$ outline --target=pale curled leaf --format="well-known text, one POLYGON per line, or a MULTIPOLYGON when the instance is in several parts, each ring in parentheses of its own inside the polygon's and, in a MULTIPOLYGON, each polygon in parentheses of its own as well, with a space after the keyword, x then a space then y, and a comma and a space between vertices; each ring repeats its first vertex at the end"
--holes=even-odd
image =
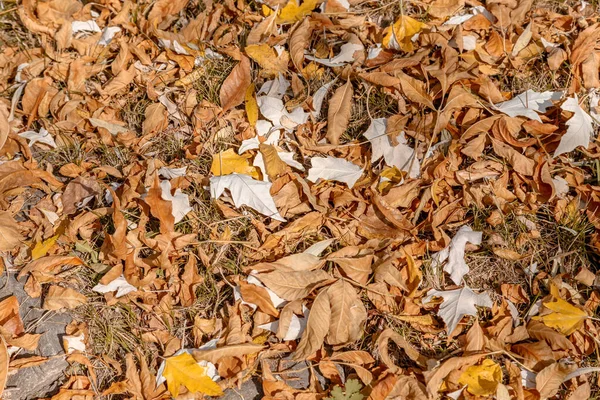
POLYGON ((462 226, 455 235, 451 241, 448 247, 437 253, 432 256, 432 267, 435 268, 439 266, 447 260, 447 262, 444 266, 444 271, 448 273, 455 284, 461 284, 463 277, 469 272, 469 268, 464 258, 465 254, 465 247, 468 242, 477 245, 481 244, 482 240, 482 232, 475 232, 468 226, 462 226))
POLYGON ((328 156, 326 157, 313 157, 311 160, 312 167, 309 169, 308 180, 315 183, 320 179, 340 181, 347 184, 351 189, 363 174, 363 169, 357 165, 344 159, 328 156))
POLYGON ((477 315, 477 306, 492 308, 492 302, 488 294, 484 293, 476 294, 469 287, 465 286, 461 288, 447 291, 439 291, 432 288, 423 300, 424 303, 430 302, 433 297, 442 297, 443 301, 440 306, 438 314, 443 319, 447 326, 447 330, 448 334, 452 333, 464 315, 477 315))
POLYGON ((559 145, 554 153, 554 158, 561 154, 570 152, 581 146, 585 148, 589 147, 589 146, 594 130, 592 123, 593 121, 589 114, 580 107, 578 102, 577 95, 573 98, 567 98, 565 102, 561 105, 561 109, 575 113, 566 123, 567 127, 567 131, 561 138, 559 145))
POLYGON ((226 189, 230 191, 234 204, 238 207, 246 205, 267 216, 280 221, 286 221, 278 212, 273 199, 270 193, 271 183, 258 181, 253 179, 249 175, 234 174, 229 175, 218 176, 210 178, 210 184, 211 196, 216 199, 220 197, 226 189))

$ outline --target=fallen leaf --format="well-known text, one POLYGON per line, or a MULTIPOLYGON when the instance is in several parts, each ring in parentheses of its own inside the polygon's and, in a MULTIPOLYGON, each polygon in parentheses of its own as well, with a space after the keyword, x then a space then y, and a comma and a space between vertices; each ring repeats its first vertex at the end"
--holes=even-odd
POLYGON ((232 148, 227 150, 213 155, 213 158, 211 168, 211 173, 216 176, 228 175, 233 173, 238 174, 243 174, 248 175, 255 179, 258 178, 258 174, 255 168, 250 165, 248 157, 238 155, 232 148))
POLYGON ((569 335, 582 326, 584 321, 588 318, 588 314, 584 311, 572 305, 560 298, 556 298, 553 302, 542 303, 545 307, 552 311, 551 313, 537 317, 533 317, 534 320, 539 320, 548 326, 556 329, 564 335, 569 335))
POLYGON ((87 300, 86 296, 71 288, 67 288, 55 285, 51 285, 44 299, 43 309, 53 311, 57 311, 63 309, 72 309, 87 303, 87 300))
POLYGON ((0 251, 11 251, 17 248, 22 241, 23 241, 23 237, 20 232, 18 223, 14 220, 10 213, 6 211, 0 211, 0 251))
POLYGON ((196 360, 189 353, 185 352, 179 355, 167 358, 162 376, 166 379, 169 392, 175 397, 179 396, 180 386, 184 386, 192 393, 201 393, 210 396, 221 396, 223 393, 219 385, 212 380, 207 374, 207 369, 198 365, 196 360))
POLYGON ((448 335, 452 333, 458 325, 464 315, 477 315, 477 311, 476 306, 492 308, 492 301, 487 293, 475 294, 467 285, 461 288, 447 291, 439 291, 432 288, 423 300, 424 303, 430 302, 434 297, 442 297, 443 301, 439 308, 438 315, 443 319, 447 326, 448 335))
POLYGON ((490 359, 484 359, 481 364, 469 367, 463 372, 459 378, 458 383, 461 386, 466 386, 466 390, 470 393, 477 396, 488 396, 495 393, 498 385, 502 382, 502 372, 501 368, 497 363, 490 359))
POLYGON ((555 362, 542 370, 537 374, 535 380, 536 384, 536 388, 542 400, 555 396, 560 388, 566 376, 577 368, 573 365, 569 365, 559 362, 555 362))
POLYGON ((537 121, 542 122, 538 114, 538 113, 544 113, 548 107, 553 106, 553 101, 557 101, 563 96, 563 92, 552 92, 548 91, 539 93, 532 90, 528 90, 510 100, 493 105, 493 108, 511 117, 523 116, 537 121))
POLYGON ((231 71, 223 83, 220 89, 219 95, 221 107, 225 111, 237 106, 243 102, 248 90, 251 85, 251 71, 250 62, 247 57, 242 56, 240 61, 231 71))
POLYGON ((561 105, 561 109, 575 113, 566 123, 567 127, 567 131, 561 138, 559 145, 555 151, 553 156, 556 157, 559 155, 570 152, 581 146, 588 148, 594 131, 592 124, 592 117, 580 107, 577 96, 571 98, 567 98, 565 102, 561 105))
POLYGON ((441 265, 447 260, 447 262, 444 266, 444 271, 448 273, 455 284, 460 285, 465 275, 469 272, 469 268, 465 260, 465 249, 467 242, 477 245, 480 245, 482 241, 482 232, 475 232, 468 226, 462 226, 457 232, 447 247, 432 256, 432 268, 436 268, 441 265))
POLYGON ((329 102, 327 132, 326 137, 329 142, 333 144, 339 144, 341 137, 346 130, 348 126, 351 114, 353 91, 353 87, 350 81, 348 81, 336 90, 329 102))
POLYGON ((272 184, 268 182, 263 182, 255 180, 248 175, 234 174, 222 176, 218 176, 210 178, 210 189, 212 198, 217 199, 223 194, 226 189, 230 191, 234 203, 237 208, 246 205, 263 214, 279 221, 286 221, 278 212, 270 192, 272 184))
POLYGON ((357 165, 344 159, 329 156, 325 157, 313 157, 311 160, 312 167, 309 169, 308 180, 315 183, 320 179, 339 181, 347 184, 349 188, 353 187, 363 174, 363 169, 357 165))
POLYGON ((401 15, 392 26, 388 27, 384 32, 384 36, 382 43, 385 48, 396 50, 401 50, 407 52, 412 51, 414 47, 411 41, 412 37, 428 26, 427 25, 412 18, 405 15, 401 15))

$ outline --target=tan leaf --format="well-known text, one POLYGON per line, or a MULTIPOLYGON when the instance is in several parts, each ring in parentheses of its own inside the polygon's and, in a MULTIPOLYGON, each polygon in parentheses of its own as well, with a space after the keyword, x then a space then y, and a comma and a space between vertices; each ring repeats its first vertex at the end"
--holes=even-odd
POLYGON ((10 213, 6 211, 0 211, 0 251, 11 251, 16 250, 19 245, 22 241, 23 237, 20 232, 18 223, 14 220, 10 213))
POLYGON ((463 0, 435 0, 427 10, 429 14, 436 18, 442 19, 447 17, 453 15, 463 7, 464 7, 465 1, 463 0))
POLYGON ((265 347, 262 345, 251 343, 247 343, 243 344, 239 344, 229 345, 210 350, 195 350, 192 352, 195 359, 199 361, 204 360, 214 363, 218 363, 221 358, 232 357, 242 358, 243 355, 255 354, 259 353, 265 347))
POLYGON ((494 151, 497 155, 505 159, 513 168, 517 172, 527 176, 533 176, 535 169, 535 164, 534 160, 520 153, 511 147, 493 138, 491 138, 492 143, 494 151))
POLYGON ((474 355, 461 357, 454 357, 444 362, 438 367, 433 370, 424 373, 427 386, 427 392, 430 398, 438 398, 438 392, 442 383, 451 372, 466 366, 471 366, 478 362, 481 358, 485 357, 485 354, 478 354, 474 355))
POLYGON ((240 61, 232 70, 221 86, 219 96, 222 109, 226 111, 242 103, 244 100, 246 92, 251 83, 251 71, 250 62, 248 58, 243 55, 240 61))
POLYGON ((527 367, 537 369, 549 365, 555 360, 551 348, 543 341, 539 341, 532 343, 524 343, 513 345, 512 350, 523 357, 524 363, 527 367))
POLYGON ((87 298, 82 294, 73 289, 52 285, 49 289, 43 304, 43 309, 47 310, 56 311, 64 308, 68 309, 72 309, 84 304, 87 303, 87 298))
POLYGON ((262 68, 261 75, 268 76, 275 76, 278 74, 287 72, 289 59, 290 57, 288 52, 284 50, 280 54, 273 48, 266 43, 252 45, 246 46, 244 50, 248 56, 256 62, 262 68))
POLYGON ((435 108, 432 101, 430 97, 426 92, 425 85, 424 83, 402 72, 398 72, 397 76, 400 80, 400 86, 404 94, 408 99, 412 101, 426 106, 432 109, 436 109, 435 108))
POLYGON ((168 114, 167 110, 163 104, 159 103, 153 103, 148 105, 145 111, 145 118, 142 124, 142 133, 145 137, 145 135, 152 135, 164 131, 168 126, 168 114))
POLYGON ((401 368, 396 365, 390 357, 388 348, 390 340, 394 342, 399 348, 403 350, 410 359, 422 366, 426 366, 426 358, 421 354, 405 339, 398 333, 388 327, 381 334, 377 340, 377 348, 380 354, 381 360, 393 373, 397 373, 401 372, 401 368))
POLYGON ((336 145, 340 143, 340 138, 346 130, 348 126, 351 114, 353 91, 353 87, 349 79, 345 84, 337 89, 336 90, 329 102, 327 132, 326 137, 329 142, 336 145))
POLYGON ((581 66, 584 84, 584 87, 587 89, 596 88, 600 86, 600 82, 598 74, 600 67, 600 55, 594 52, 592 52, 584 61, 581 66))
POLYGON ((98 195, 101 191, 100 187, 95 179, 91 178, 85 178, 81 176, 69 182, 62 194, 63 210, 66 215, 76 212, 78 208, 78 204, 88 197, 98 195))
POLYGON ((540 395, 540 399, 546 399, 555 396, 564 380, 567 375, 576 369, 576 365, 569 365, 559 362, 555 362, 542 370, 538 373, 535 380, 536 382, 536 388, 540 395))
POLYGON ((477 320, 469 330, 466 335, 466 339, 465 352, 476 352, 484 350, 487 342, 485 335, 481 326, 477 320))
POLYGON ((325 282, 331 278, 329 274, 322 270, 310 271, 281 271, 277 270, 275 271, 256 275, 257 278, 270 289, 283 299, 290 301, 304 298, 314 289, 317 284, 325 282))
POLYGON ((371 251, 361 249, 355 246, 349 246, 331 254, 326 259, 338 265, 343 271, 346 276, 355 281, 361 284, 366 284, 371 273, 373 272, 371 267, 373 262, 374 256, 371 251))
POLYGON ((331 306, 331 320, 328 334, 326 339, 328 344, 334 345, 352 342, 359 338, 363 329, 362 325, 367 317, 367 312, 361 300, 350 283, 342 280, 339 280, 327 289, 331 306))
POLYGON ((274 146, 261 143, 259 146, 259 150, 263 157, 266 172, 270 180, 273 181, 278 177, 285 174, 288 169, 286 163, 281 160, 275 147, 274 146))
POLYGON ((9 111, 7 106, 3 102, 0 105, 0 151, 4 146, 10 133, 10 125, 8 120, 9 116, 9 111))
POLYGON ((544 340, 547 344, 551 346, 552 350, 565 350, 569 351, 574 350, 573 344, 563 335, 539 321, 531 320, 527 325, 527 331, 531 337, 540 340, 544 340))
POLYGON ((308 47, 313 28, 309 18, 305 18, 294 30, 291 34, 289 40, 290 55, 293 63, 297 71, 301 72, 303 68, 304 58, 305 57, 304 52, 308 47))
POLYGON ((503 259, 513 261, 517 261, 529 257, 529 255, 522 255, 517 252, 513 250, 499 247, 495 246, 493 249, 494 254, 503 259))
POLYGON ((102 90, 102 94, 106 96, 112 96, 117 94, 122 91, 125 91, 136 76, 137 71, 133 65, 126 70, 123 70, 105 85, 102 90))
POLYGON ((265 288, 253 284, 249 284, 245 282, 240 282, 240 291, 243 299, 247 302, 258 305, 259 310, 274 317, 279 317, 279 312, 275 308, 271 300, 270 299, 269 294, 265 288))
POLYGON ((331 315, 331 306, 327 288, 319 292, 314 301, 309 314, 305 331, 304 332, 294 355, 294 360, 301 360, 305 359, 316 352, 322 345, 325 338, 329 330, 331 315))

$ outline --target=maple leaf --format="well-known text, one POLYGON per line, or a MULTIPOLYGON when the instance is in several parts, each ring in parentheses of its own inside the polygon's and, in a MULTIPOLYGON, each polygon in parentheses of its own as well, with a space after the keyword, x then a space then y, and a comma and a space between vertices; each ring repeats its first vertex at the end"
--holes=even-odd
POLYGON ((286 221, 278 212, 274 201, 270 193, 271 183, 258 181, 253 179, 249 175, 231 174, 230 175, 218 176, 210 178, 210 189, 212 198, 219 198, 227 188, 230 191, 234 204, 238 207, 246 205, 267 216, 280 221, 286 221))
POLYGON ((553 312, 542 316, 533 317, 533 319, 542 321, 546 325, 556 329, 564 335, 569 335, 579 328, 583 325, 584 320, 588 318, 588 314, 584 311, 572 305, 560 298, 556 298, 555 301, 542 304, 553 312))
POLYGON ((538 112, 543 113, 550 107, 553 105, 553 101, 559 100, 563 94, 562 92, 552 92, 548 91, 540 93, 531 90, 527 90, 510 100, 492 105, 495 109, 504 113, 512 117, 522 116, 541 122, 538 112))
POLYGON ((592 123, 593 121, 590 115, 579 106, 576 94, 574 98, 569 98, 561 105, 561 109, 575 113, 566 123, 568 128, 566 133, 561 138, 559 145, 555 151, 554 158, 561 154, 570 152, 581 146, 588 148, 594 131, 592 123))
POLYGON ((202 393, 211 396, 219 396, 223 394, 222 390, 219 385, 212 380, 206 373, 206 368, 199 366, 194 358, 186 351, 181 354, 167 358, 165 364, 162 376, 166 379, 169 392, 176 398, 179 393, 181 385, 185 386, 191 393, 202 393))
POLYGON ((470 366, 462 373, 458 381, 459 385, 466 386, 466 390, 470 393, 477 396, 488 396, 495 393, 497 388, 498 384, 502 382, 502 372, 501 368, 497 363, 490 359, 485 359, 480 365, 470 366))
POLYGON ((432 267, 435 268, 440 265, 445 261, 448 260, 444 267, 444 271, 450 274, 450 276, 454 283, 458 285, 462 283, 463 276, 469 272, 469 268, 464 258, 465 252, 465 247, 468 242, 478 245, 481 244, 482 238, 482 232, 475 232, 468 226, 462 226, 455 235, 448 246, 441 251, 432 256, 432 267))
POLYGON ((440 306, 438 314, 443 319, 447 326, 447 330, 448 334, 452 333, 464 315, 477 315, 477 311, 476 306, 492 308, 492 302, 488 294, 484 293, 476 294, 469 287, 465 286, 461 288, 447 291, 439 291, 432 288, 423 300, 424 303, 430 302, 434 297, 442 297, 443 301, 440 306))

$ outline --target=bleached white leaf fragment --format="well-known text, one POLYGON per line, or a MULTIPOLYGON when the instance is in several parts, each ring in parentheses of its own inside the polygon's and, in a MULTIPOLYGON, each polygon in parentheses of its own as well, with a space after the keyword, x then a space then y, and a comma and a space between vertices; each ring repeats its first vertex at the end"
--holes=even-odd
POLYGON ((115 136, 121 133, 127 132, 129 130, 125 126, 109 122, 101 119, 95 118, 87 118, 93 127, 99 128, 98 127, 106 129, 111 135, 115 136))
POLYGON ((554 185, 556 194, 557 197, 562 198, 568 193, 570 189, 569 188, 568 182, 563 178, 559 176, 552 177, 552 181, 554 185))
POLYGON ((432 268, 436 268, 445 261, 448 260, 444 267, 444 271, 448 273, 455 284, 460 285, 464 276, 469 272, 469 268, 464 258, 466 242, 470 242, 476 245, 480 245, 482 241, 482 232, 475 232, 470 227, 465 225, 459 229, 447 247, 432 256, 432 268))
MULTIPOLYGON (((301 337, 306 327, 309 309, 303 306, 304 317, 299 317, 294 314, 293 313, 290 322, 289 327, 283 339, 285 341, 295 340, 301 337)), ((267 330, 276 333, 279 328, 279 320, 276 321, 260 325, 259 324, 259 328, 267 330)))
POLYGON ((328 156, 326 157, 313 157, 311 160, 311 166, 307 179, 312 182, 316 182, 320 179, 339 181, 347 184, 349 188, 352 188, 358 179, 362 176, 363 170, 361 167, 344 159, 328 156))
POLYGON ((408 172, 409 177, 415 178, 420 175, 420 164, 416 157, 414 149, 409 146, 403 131, 398 137, 398 145, 392 146, 390 139, 386 132, 387 128, 387 120, 384 118, 372 119, 370 126, 364 134, 372 146, 372 157, 371 161, 375 162, 383 157, 385 162, 389 166, 394 166, 403 171, 408 172))
POLYGON ((111 42, 115 35, 117 33, 121 31, 121 27, 112 26, 114 27, 106 27, 102 30, 102 34, 98 44, 102 46, 107 46, 111 42))
POLYGON ((310 254, 318 257, 328 247, 337 239, 333 238, 332 239, 328 239, 320 241, 316 243, 315 243, 305 250, 304 249, 303 253, 308 254, 310 254))
POLYGON ((463 49, 464 51, 468 51, 475 50, 476 46, 477 38, 471 35, 466 35, 462 37, 463 41, 463 49))
POLYGON ((31 147, 36 143, 39 143, 47 145, 55 149, 57 146, 53 138, 46 129, 42 127, 39 132, 31 131, 27 131, 19 134, 19 136, 28 140, 29 140, 28 146, 31 147))
POLYGON ((546 109, 552 106, 554 101, 559 100, 563 94, 562 92, 552 92, 548 91, 540 93, 532 90, 528 90, 510 100, 493 105, 495 109, 503 113, 512 117, 522 116, 541 122, 541 119, 537 113, 544 113, 546 109))
POLYGON ((254 180, 250 176, 241 174, 232 174, 228 175, 210 177, 210 191, 213 198, 219 198, 227 188, 231 194, 231 196, 236 207, 246 205, 263 214, 277 220, 285 222, 285 220, 279 213, 272 197, 270 193, 271 183, 254 180))
POLYGON ((323 102, 330 88, 333 84, 336 81, 334 80, 322 86, 317 90, 313 96, 312 106, 314 111, 311 111, 311 115, 314 119, 319 118, 323 102))
POLYGON ((488 294, 484 293, 476 294, 469 287, 465 286, 458 289, 446 291, 440 291, 433 289, 428 292, 426 297, 423 299, 423 303, 428 303, 435 297, 439 297, 444 298, 437 314, 443 319, 447 326, 447 330, 448 334, 452 333, 458 324, 465 315, 477 316, 477 306, 492 308, 492 302, 488 294))
POLYGON ((166 179, 172 179, 185 176, 187 171, 187 167, 176 168, 162 167, 158 170, 158 174, 162 177, 166 179))
POLYGON ((96 284, 91 290, 101 293, 116 292, 115 298, 119 298, 137 290, 136 287, 128 283, 125 277, 122 275, 105 285, 101 284, 96 284))
POLYGON ((70 354, 76 351, 83 352, 86 350, 85 337, 84 333, 80 333, 79 335, 66 335, 62 337, 62 342, 65 353, 70 354))
POLYGON ((511 53, 512 57, 516 57, 520 51, 526 48, 531 40, 532 36, 532 21, 526 27, 519 37, 514 45, 511 53))
POLYGON ((589 114, 580 107, 578 102, 577 95, 572 98, 567 98, 561 106, 562 110, 573 112, 573 116, 566 122, 567 127, 567 131, 561 138, 559 145, 555 151, 554 158, 561 154, 570 152, 581 146, 587 148, 589 145, 592 137, 593 131, 592 119, 589 114))
POLYGON ((331 67, 339 67, 343 66, 348 63, 355 62, 354 52, 359 51, 365 50, 363 44, 353 43, 346 43, 340 47, 340 53, 335 56, 331 58, 323 59, 308 55, 305 55, 305 58, 312 61, 331 67))
POLYGON ((72 21, 72 32, 73 34, 84 31, 87 32, 101 32, 101 30, 97 24, 94 20, 90 20, 86 21, 72 21))
POLYGON ((290 131, 294 129, 298 125, 305 123, 308 118, 308 113, 304 112, 300 106, 291 111, 293 112, 288 112, 282 99, 276 97, 266 96, 260 96, 256 99, 261 113, 265 118, 272 122, 274 126, 281 126, 290 131))
POLYGON ((167 180, 163 180, 160 184, 162 190, 161 197, 164 200, 172 202, 172 214, 174 218, 174 222, 177 223, 181 221, 185 216, 188 213, 193 210, 190 204, 188 195, 184 193, 179 189, 176 189, 174 196, 171 193, 171 183, 167 180))

